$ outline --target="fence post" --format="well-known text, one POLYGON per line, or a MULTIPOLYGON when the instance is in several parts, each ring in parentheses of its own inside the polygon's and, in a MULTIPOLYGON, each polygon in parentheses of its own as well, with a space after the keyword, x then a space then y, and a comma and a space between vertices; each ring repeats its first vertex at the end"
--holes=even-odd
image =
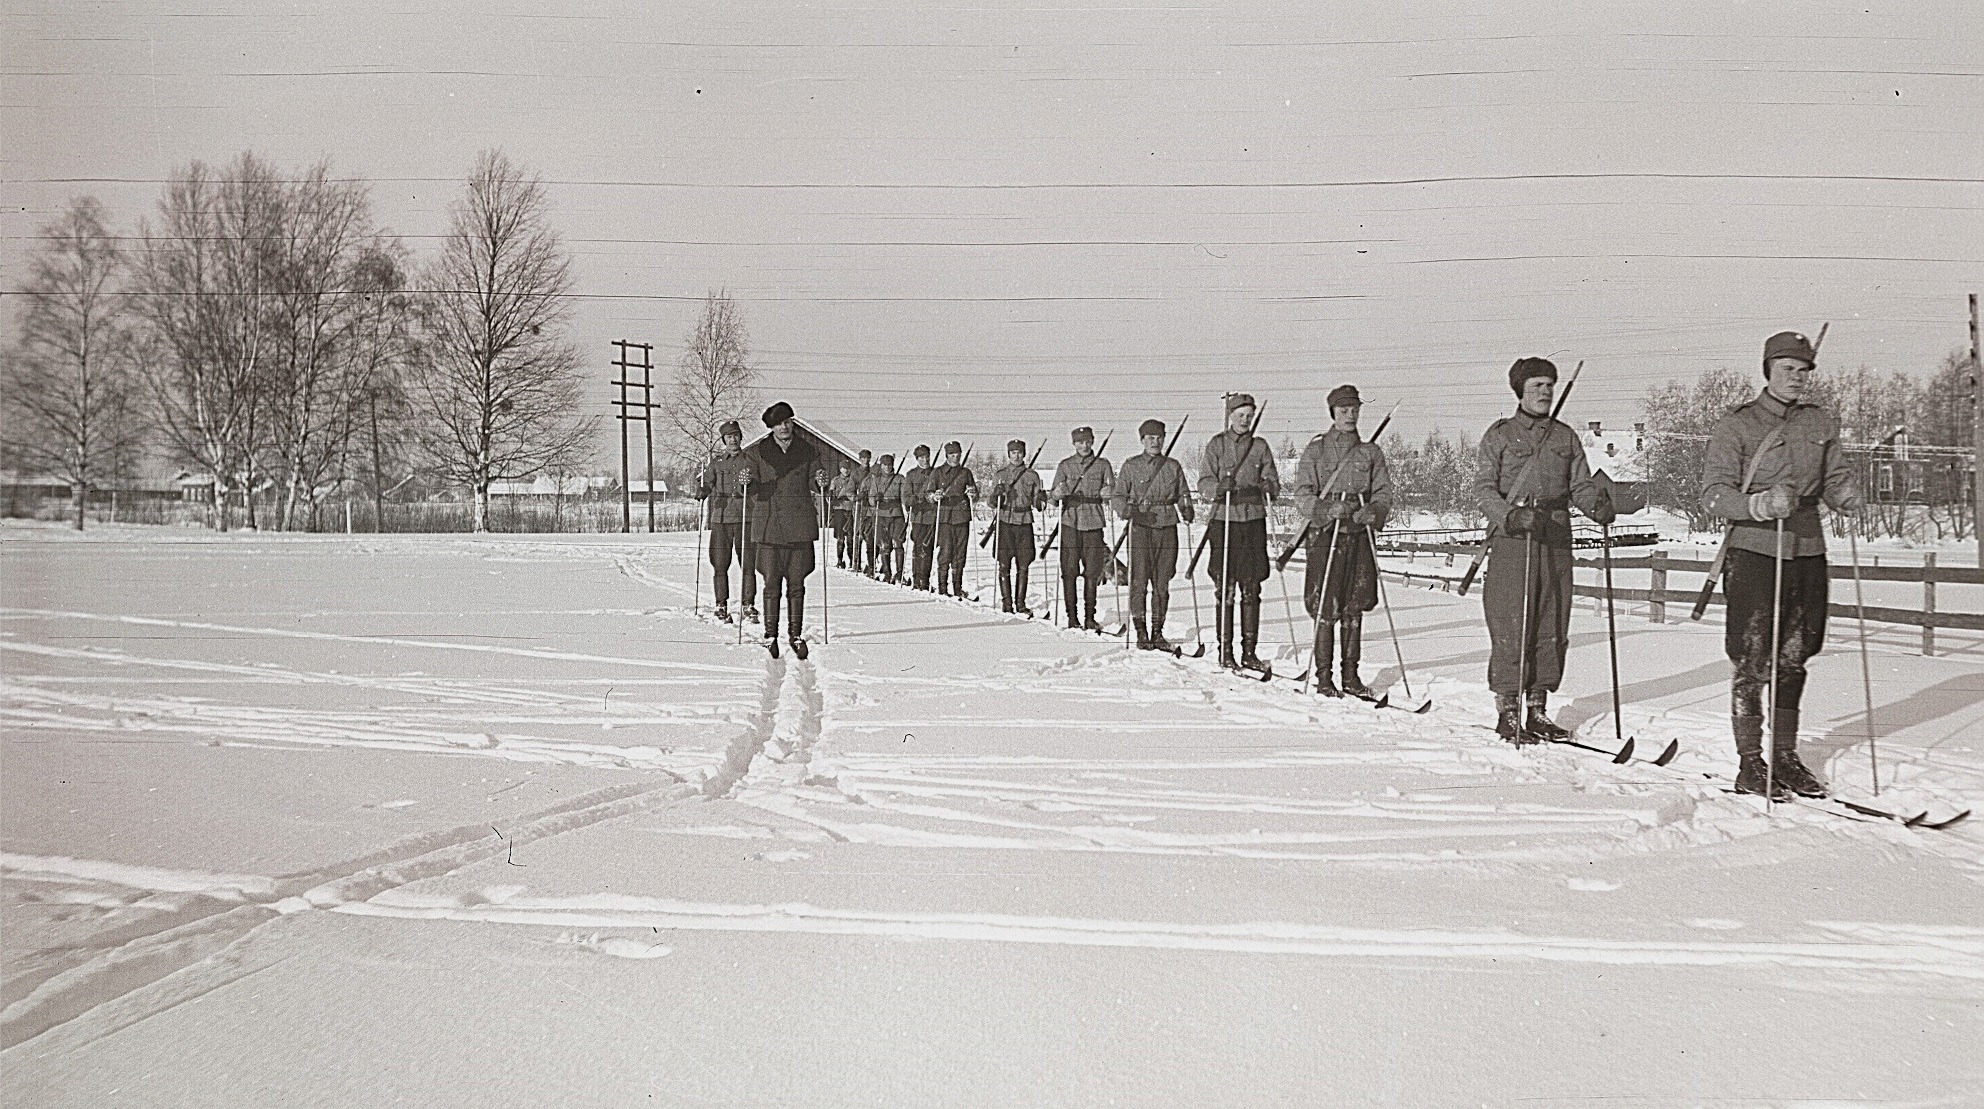
POLYGON ((1923 656, 1935 655, 1935 642, 1934 638, 1936 605, 1936 556, 1933 551, 1924 554, 1923 571, 1923 623, 1921 640, 1923 656))
POLYGON ((1649 617, 1654 624, 1664 624, 1664 597, 1667 581, 1666 551, 1655 549, 1650 555, 1651 580, 1649 594, 1649 617))

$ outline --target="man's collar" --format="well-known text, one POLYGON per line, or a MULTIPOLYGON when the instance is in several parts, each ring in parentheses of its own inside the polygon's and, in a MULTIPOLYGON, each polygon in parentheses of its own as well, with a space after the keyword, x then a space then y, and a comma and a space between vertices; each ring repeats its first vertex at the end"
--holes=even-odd
POLYGON ((1766 387, 1760 391, 1758 400, 1768 413, 1774 416, 1782 417, 1788 414, 1790 410, 1796 407, 1796 402, 1788 402, 1778 397, 1766 387))

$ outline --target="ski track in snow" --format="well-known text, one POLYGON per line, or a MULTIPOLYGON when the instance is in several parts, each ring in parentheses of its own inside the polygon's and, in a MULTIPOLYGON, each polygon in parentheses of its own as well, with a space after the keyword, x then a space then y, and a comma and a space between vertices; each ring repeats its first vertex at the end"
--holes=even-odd
MULTIPOLYGON (((632 703, 547 686, 617 684, 609 677, 496 681, 349 674, 135 655, 0 638, 0 651, 108 671, 165 671, 208 683, 345 686, 439 702, 329 712, 105 692, 112 680, 10 674, 0 718, 18 729, 103 734, 157 733, 255 747, 359 747, 651 771, 662 779, 595 790, 493 828, 479 824, 423 833, 329 866, 270 879, 0 852, 0 873, 16 900, 91 907, 106 915, 84 942, 34 953, 0 999, 0 1049, 35 1043, 57 1051, 102 1037, 274 965, 271 955, 238 941, 288 913, 320 911, 407 922, 446 920, 564 930, 552 942, 623 959, 660 958, 673 945, 611 930, 805 934, 974 943, 1043 944, 1306 957, 1716 967, 1984 981, 1984 929, 1808 920, 1800 937, 1761 940, 1619 940, 1492 929, 1366 929, 1271 921, 1225 924, 822 908, 803 904, 727 904, 610 894, 531 898, 516 884, 445 896, 412 888, 548 837, 687 800, 728 800, 765 815, 766 824, 663 827, 656 834, 768 840, 754 860, 781 865, 808 857, 780 843, 869 845, 908 851, 988 850, 1236 857, 1403 867, 1509 867, 1778 839, 1856 837, 1956 858, 1984 877, 1976 846, 1956 834, 1933 841, 1890 825, 1853 825, 1789 806, 1768 818, 1707 782, 1561 750, 1518 752, 1458 723, 1303 697, 1285 684, 1260 685, 1186 662, 1116 649, 1067 654, 1091 637, 1054 634, 1040 656, 982 676, 840 674, 816 656, 724 665, 174 619, 16 608, 0 610, 12 620, 71 620, 511 657, 666 673, 618 682, 729 692, 729 698, 632 703), (932 736, 1063 732, 1097 737, 1191 736, 1172 756, 1146 743, 1115 757, 942 753, 932 736), (508 730, 533 725, 684 728, 705 736, 702 749, 598 744, 508 730), (1412 777, 1419 788, 1310 799, 1290 794, 1290 782, 1356 772, 1412 777), (1573 783, 1578 804, 1470 800, 1473 787, 1573 783), (1097 707, 1097 716, 988 714, 939 708, 953 697, 994 698, 1000 707, 1097 707), (1329 746, 1304 748, 1262 729, 1330 729, 1329 746), (1277 787, 1250 793, 1250 775, 1277 787)), ((701 556, 671 547, 473 542, 454 545, 489 561, 607 559, 626 578, 683 599, 696 593, 655 566, 701 556)), ((1700 734, 1708 717, 1676 713, 1628 717, 1641 737, 1700 734)), ((1431 679, 1445 710, 1479 714, 1484 696, 1477 688, 1431 679)), ((1709 932, 1737 930, 1739 922, 1700 917, 1677 924, 1709 932)), ((1715 758, 1692 749, 1680 768, 1727 771, 1715 758)), ((688 621, 687 610, 623 610, 688 621)))

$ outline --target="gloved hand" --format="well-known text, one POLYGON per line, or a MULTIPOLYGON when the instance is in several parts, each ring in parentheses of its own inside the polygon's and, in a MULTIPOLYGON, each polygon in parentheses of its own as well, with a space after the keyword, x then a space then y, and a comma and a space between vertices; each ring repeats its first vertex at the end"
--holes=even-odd
POLYGON ((821 490, 827 489, 828 479, 824 470, 816 470, 813 476, 814 488, 821 490))
POLYGON ((1798 507, 1798 498, 1793 486, 1781 483, 1762 491, 1750 495, 1748 505, 1751 516, 1757 520, 1778 520, 1790 516, 1798 507))
POLYGON ((1865 506, 1864 498, 1855 492, 1839 499, 1834 511, 1846 515, 1857 515, 1865 506))
POLYGON ((1236 490, 1231 477, 1228 478, 1221 478, 1218 482, 1214 491, 1214 499, 1222 501, 1236 490))
POLYGON ((1506 534, 1513 537, 1527 536, 1533 532, 1537 522, 1537 512, 1533 507, 1519 506, 1511 509, 1505 518, 1503 529, 1506 534))
POLYGON ((738 476, 738 481, 741 488, 746 488, 753 482, 753 474, 751 468, 747 467, 740 470, 738 476))
POLYGON ((1361 528, 1369 528, 1375 521, 1375 513, 1368 504, 1356 508, 1350 515, 1350 519, 1353 524, 1361 528))
POLYGON ((1358 506, 1353 502, 1339 498, 1332 498, 1325 502, 1329 518, 1336 520, 1350 520, 1354 515, 1358 506))
POLYGON ((1181 517, 1184 522, 1188 524, 1195 522, 1195 511, 1194 502, 1189 498, 1179 502, 1178 509, 1181 517))
POLYGON ((1588 516, 1595 522, 1603 526, 1609 526, 1617 517, 1617 513, 1613 504, 1609 491, 1601 490, 1598 495, 1593 511, 1588 516))

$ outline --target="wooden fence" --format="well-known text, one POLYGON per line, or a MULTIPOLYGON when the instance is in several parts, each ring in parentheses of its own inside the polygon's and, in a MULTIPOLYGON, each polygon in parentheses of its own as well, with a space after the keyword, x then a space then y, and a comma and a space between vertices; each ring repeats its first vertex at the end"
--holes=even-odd
MULTIPOLYGON (((1862 582, 1908 582, 1922 585, 1922 603, 1919 609, 1867 606, 1863 613, 1868 620, 1920 628, 1922 654, 1936 654, 1935 633, 1938 628, 1984 632, 1984 612, 1938 611, 1937 585, 1984 585, 1984 569, 1968 567, 1938 567, 1935 553, 1927 553, 1921 566, 1863 566, 1859 572, 1862 582)), ((1614 588, 1614 598, 1647 603, 1652 622, 1668 623, 1667 604, 1680 605, 1683 613, 1692 608, 1700 589, 1699 581, 1691 588, 1670 588, 1670 574, 1706 575, 1712 563, 1705 559, 1671 557, 1666 551, 1614 555, 1613 570, 1649 570, 1650 588, 1614 588)), ((1471 556, 1479 544, 1388 541, 1381 534, 1378 547, 1385 553, 1471 556)), ((1461 566, 1449 573, 1386 569, 1386 574, 1409 583, 1416 579, 1450 589, 1459 579, 1461 566)), ((1854 618, 1863 611, 1852 602, 1833 601, 1828 608, 1832 618, 1854 618)), ((1603 585, 1573 582, 1574 596, 1604 597, 1603 585)), ((1850 582, 1854 576, 1852 565, 1830 564, 1830 578, 1850 582)), ((1603 569, 1602 558, 1580 556, 1573 561, 1578 568, 1603 569)), ((1719 588, 1711 602, 1720 605, 1725 601, 1719 588)))

